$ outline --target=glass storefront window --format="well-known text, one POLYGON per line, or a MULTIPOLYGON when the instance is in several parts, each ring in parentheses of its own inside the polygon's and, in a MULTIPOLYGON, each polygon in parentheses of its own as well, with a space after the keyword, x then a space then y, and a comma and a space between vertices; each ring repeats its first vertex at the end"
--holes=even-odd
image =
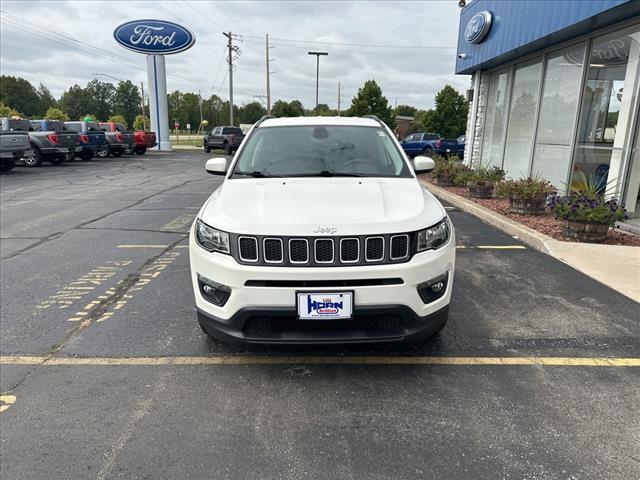
POLYGON ((583 67, 585 43, 555 52, 550 53, 547 58, 534 152, 533 162, 531 171, 532 175, 539 175, 549 181, 560 190, 564 190, 567 182, 571 159, 571 146, 579 98, 583 67))
POLYGON ((634 92, 637 86, 640 27, 636 26, 593 39, 589 55, 589 64, 583 94, 573 168, 572 185, 579 186, 580 179, 577 172, 584 172, 587 176, 595 179, 604 191, 608 184, 609 193, 618 194, 624 187, 619 175, 622 171, 622 162, 625 156, 624 151, 634 92))
POLYGON ((533 143, 535 116, 539 95, 539 89, 542 66, 541 58, 534 63, 516 67, 511 97, 505 149, 503 167, 509 177, 514 179, 529 175, 529 165, 533 143))
POLYGON ((487 102, 481 164, 484 166, 502 166, 502 155, 504 143, 504 128, 506 120, 507 110, 507 100, 510 81, 510 70, 492 73, 490 78, 487 102))

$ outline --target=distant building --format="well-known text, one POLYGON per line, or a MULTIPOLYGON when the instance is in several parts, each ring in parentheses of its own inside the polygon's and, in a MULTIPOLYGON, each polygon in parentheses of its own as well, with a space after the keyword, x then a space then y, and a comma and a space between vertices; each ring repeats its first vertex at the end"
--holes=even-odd
POLYGON ((397 136, 401 139, 406 137, 411 123, 413 122, 414 118, 409 116, 402 116, 398 115, 395 117, 396 125, 395 132, 397 136))
POLYGON ((561 190, 576 182, 578 171, 597 178, 606 186, 608 194, 619 199, 634 216, 640 217, 639 187, 640 181, 640 0, 561 1, 551 0, 523 1, 475 0, 461 10, 456 67, 457 74, 472 74, 473 97, 468 118, 465 161, 475 165, 500 166, 513 178, 536 173, 549 180, 561 190))

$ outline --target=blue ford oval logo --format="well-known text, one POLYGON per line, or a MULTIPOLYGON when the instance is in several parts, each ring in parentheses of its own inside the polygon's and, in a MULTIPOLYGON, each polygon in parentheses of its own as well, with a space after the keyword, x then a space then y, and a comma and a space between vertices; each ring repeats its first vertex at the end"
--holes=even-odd
POLYGON ((126 48, 141 53, 161 55, 177 53, 185 50, 191 47, 195 42, 195 36, 187 29, 173 22, 158 20, 147 19, 145 20, 136 20, 125 23, 117 27, 114 31, 114 37, 116 41, 126 48))
POLYGON ((492 22, 492 14, 488 11, 482 11, 475 14, 469 21, 466 26, 464 33, 465 42, 476 44, 482 42, 490 30, 492 22))

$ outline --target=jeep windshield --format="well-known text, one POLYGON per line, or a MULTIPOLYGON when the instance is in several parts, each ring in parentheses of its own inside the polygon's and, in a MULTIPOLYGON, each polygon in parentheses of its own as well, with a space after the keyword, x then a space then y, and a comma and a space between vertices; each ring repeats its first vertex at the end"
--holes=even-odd
POLYGON ((301 126, 264 127, 255 129, 248 139, 234 168, 231 178, 294 177, 330 177, 334 176, 355 177, 396 177, 409 178, 413 176, 405 161, 386 131, 379 127, 335 125, 309 125, 301 126))

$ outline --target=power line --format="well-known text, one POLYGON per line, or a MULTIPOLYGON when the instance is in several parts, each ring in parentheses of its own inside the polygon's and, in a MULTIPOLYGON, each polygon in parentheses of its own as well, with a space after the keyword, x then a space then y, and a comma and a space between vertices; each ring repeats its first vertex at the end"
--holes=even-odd
MULTIPOLYGON (((379 44, 359 43, 343 42, 321 41, 317 41, 297 39, 290 39, 279 37, 272 37, 273 40, 283 42, 297 43, 322 45, 350 46, 376 48, 391 48, 414 49, 427 49, 450 50, 456 51, 456 47, 446 46, 427 46, 415 45, 379 44)), ((261 39, 261 37, 249 35, 245 35, 246 38, 250 38, 261 39)))

